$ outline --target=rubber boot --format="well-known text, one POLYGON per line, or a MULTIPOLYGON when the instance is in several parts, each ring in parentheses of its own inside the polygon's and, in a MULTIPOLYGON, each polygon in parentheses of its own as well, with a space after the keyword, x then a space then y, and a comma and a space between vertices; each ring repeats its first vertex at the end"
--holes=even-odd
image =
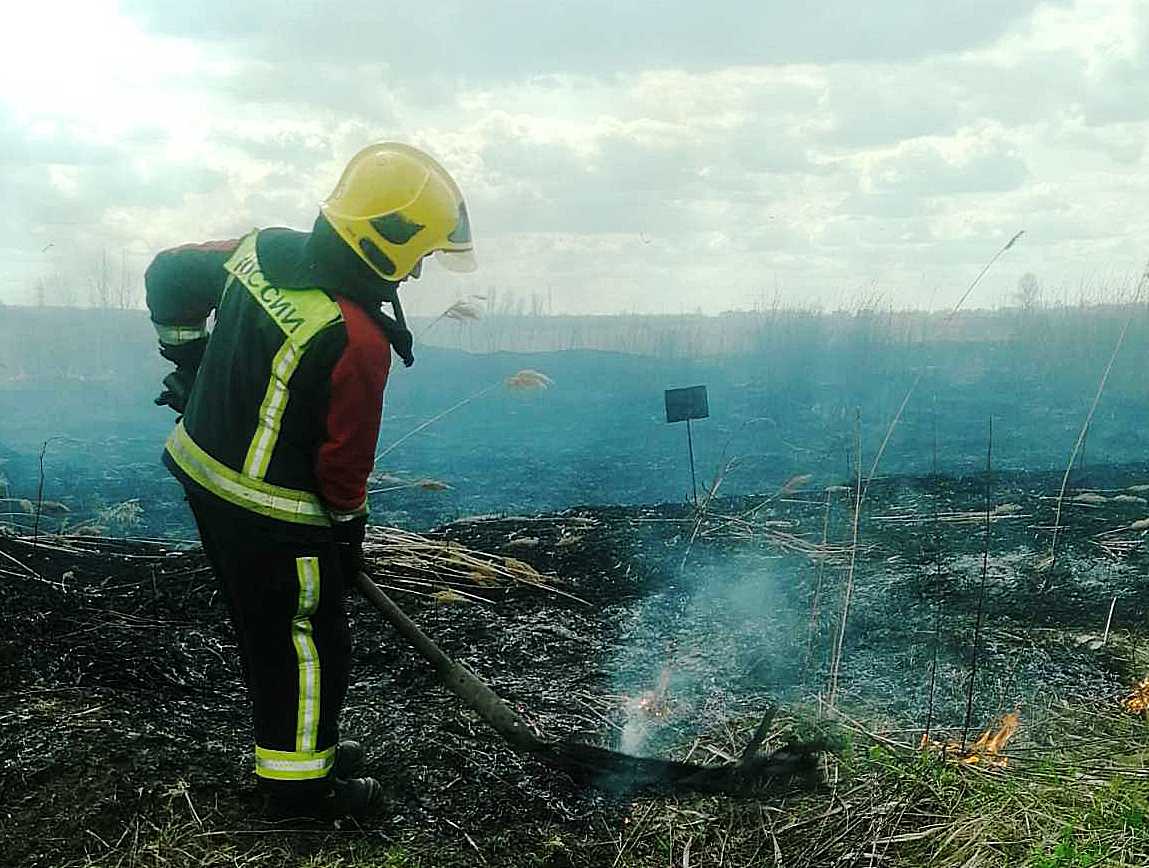
POLYGON ((334 778, 307 784, 283 784, 277 781, 274 786, 262 781, 261 788, 266 796, 266 810, 269 815, 278 819, 306 819, 333 820, 368 817, 383 804, 383 791, 379 782, 370 776, 346 779, 334 778))
POLYGON ((337 777, 333 775, 317 781, 271 781, 260 777, 259 788, 264 795, 264 812, 278 820, 339 820, 349 817, 360 819, 373 813, 383 804, 383 788, 374 777, 337 777))
POLYGON ((335 779, 331 788, 320 803, 318 816, 332 820, 344 818, 365 818, 376 812, 381 807, 383 800, 383 790, 378 781, 370 776, 346 779, 335 779))

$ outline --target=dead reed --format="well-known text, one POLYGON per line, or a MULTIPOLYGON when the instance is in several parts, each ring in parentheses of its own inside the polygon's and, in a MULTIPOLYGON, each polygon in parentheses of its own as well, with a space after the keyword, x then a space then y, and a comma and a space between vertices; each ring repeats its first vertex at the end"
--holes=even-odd
POLYGON ((1086 437, 1116 360, 1125 341, 1129 329, 1140 308, 1142 297, 1149 282, 1149 264, 1147 264, 1134 292, 1129 313, 1124 322, 1109 359, 1103 371, 1095 394, 1069 458, 1062 480, 1057 500, 1049 555, 1038 564, 1038 569, 1052 571, 1056 565, 1058 544, 1060 533, 1063 503, 1071 471, 1084 444, 1086 437))
POLYGON ((460 400, 448 408, 423 422, 376 454, 375 459, 376 463, 385 456, 412 437, 465 406, 492 392, 501 386, 517 391, 528 391, 547 388, 554 383, 548 376, 532 369, 523 369, 501 381, 493 383, 460 400))

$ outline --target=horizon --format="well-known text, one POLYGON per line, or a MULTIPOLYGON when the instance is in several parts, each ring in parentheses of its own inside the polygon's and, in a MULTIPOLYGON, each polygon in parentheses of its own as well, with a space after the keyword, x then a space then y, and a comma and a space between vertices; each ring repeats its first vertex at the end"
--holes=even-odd
MULTIPOLYGON (((500 307, 491 303, 494 299, 476 294, 447 301, 442 309, 431 309, 427 300, 415 299, 415 293, 406 293, 403 302, 408 320, 436 320, 444 317, 452 305, 461 303, 478 307, 481 319, 499 317, 550 318, 602 318, 625 317, 674 318, 718 318, 736 316, 756 316, 792 313, 807 315, 852 316, 867 312, 913 315, 965 317, 981 313, 1034 310, 1126 308, 1144 304, 1144 284, 1149 278, 1148 269, 1139 279, 1134 272, 1125 277, 1119 287, 1109 284, 1061 284, 1059 293, 1038 285, 1035 293, 1027 297, 1019 288, 997 300, 996 304, 964 305, 956 310, 953 304, 930 306, 896 305, 891 298, 875 293, 860 297, 851 304, 802 303, 775 297, 748 306, 714 310, 647 311, 621 310, 610 312, 575 312, 550 310, 545 303, 539 304, 537 294, 526 295, 506 294, 500 307)), ((30 297, 10 301, 0 298, 0 308, 127 311, 146 313, 141 284, 127 305, 111 300, 103 304, 91 299, 66 303, 35 300, 36 288, 26 294, 30 297)))

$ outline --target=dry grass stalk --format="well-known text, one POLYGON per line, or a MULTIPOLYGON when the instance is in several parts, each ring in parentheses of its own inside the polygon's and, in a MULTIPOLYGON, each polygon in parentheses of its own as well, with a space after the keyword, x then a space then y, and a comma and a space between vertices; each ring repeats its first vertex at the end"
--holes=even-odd
POLYGON ((502 382, 493 383, 466 397, 450 407, 420 424, 387 447, 376 454, 375 461, 377 462, 407 440, 437 422, 461 408, 495 390, 501 385, 518 390, 546 388, 554 382, 546 375, 532 369, 524 369, 512 375, 502 382))
MULTIPOLYGON (((845 563, 852 548, 848 543, 818 543, 786 530, 795 526, 789 521, 773 521, 754 523, 743 521, 739 516, 706 516, 696 538, 735 540, 746 542, 760 540, 781 551, 801 555, 819 563, 845 563), (704 523, 711 520, 718 522, 713 527, 704 523)), ((866 546, 860 546, 860 551, 866 551, 866 546)), ((837 490, 832 487, 827 493, 837 490)), ((691 522, 697 524, 697 518, 691 522)))
POLYGON ((432 596, 432 598, 437 604, 444 605, 468 602, 468 597, 452 589, 445 589, 435 592, 432 596))
POLYGON ((476 301, 479 297, 472 296, 470 298, 458 300, 443 312, 442 317, 462 322, 465 321, 478 321, 482 317, 481 310, 476 301))
MULTIPOLYGON (((820 559, 816 564, 815 586, 812 600, 804 668, 808 670, 812 660, 814 639, 817 628, 817 621, 825 569, 825 559, 820 559)), ((826 494, 821 547, 827 547, 829 540, 829 532, 832 502, 832 491, 827 487, 826 494)))
POLYGON ((938 661, 945 600, 942 591, 943 560, 940 524, 937 519, 940 493, 937 487, 937 469, 936 424, 935 427, 935 442, 933 455, 932 476, 935 487, 931 503, 934 519, 932 523, 934 616, 931 640, 931 659, 927 692, 928 700, 926 721, 923 730, 922 740, 928 744, 933 725, 935 712, 938 661))
MULTIPOLYGON (((893 434, 910 400, 928 369, 928 365, 922 367, 904 397, 889 425, 875 456, 866 480, 867 490, 876 474, 881 460, 893 434)), ((1011 249, 1024 233, 1024 230, 1018 232, 1000 249, 994 254, 974 279, 958 301, 944 319, 943 324, 949 323, 960 311, 967 299, 989 270, 1004 253, 1011 249)))
MULTIPOLYGON (((861 481, 861 467, 858 468, 858 488, 855 509, 851 557, 841 623, 831 667, 829 706, 833 706, 836 691, 842 644, 846 627, 850 600, 852 595, 854 571, 856 562, 859 520, 862 503, 870 485, 875 477, 885 451, 912 395, 923 378, 928 367, 923 367, 918 373, 899 406, 886 431, 869 470, 863 487, 861 481)), ((1016 244, 1024 233, 1023 229, 1018 232, 1000 249, 990 259, 974 279, 944 320, 947 324, 957 315, 970 295, 996 261, 1016 244)), ((857 436, 858 444, 857 451, 859 463, 861 459, 860 431, 857 436)))
MULTIPOLYGON (((709 512, 710 505, 729 470, 737 463, 737 459, 731 459, 722 466, 698 507, 696 515, 690 521, 693 527, 680 567, 684 568, 691 549, 698 538, 739 540, 747 542, 758 539, 781 551, 804 556, 819 564, 845 562, 852 548, 845 544, 817 543, 783 529, 796 526, 791 521, 780 521, 751 523, 745 517, 758 511, 766 503, 760 504, 742 515, 714 515, 709 512), (716 522, 712 527, 710 521, 716 522)), ((767 503, 775 501, 785 493, 791 493, 810 480, 809 474, 791 476, 775 494, 767 498, 767 503)), ((846 489, 833 485, 826 490, 828 495, 846 489)))
MULTIPOLYGON (((543 574, 523 560, 475 551, 455 542, 433 539, 408 531, 395 528, 373 526, 368 529, 364 550, 371 568, 390 582, 392 589, 432 594, 449 589, 459 595, 468 596, 466 588, 527 585, 580 602, 586 602, 556 586, 562 581, 557 577, 543 574)), ((484 601, 472 595, 472 599, 484 601)))
POLYGON ((863 495, 861 428, 861 415, 859 410, 855 422, 855 439, 857 474, 850 557, 840 623, 831 662, 830 684, 827 703, 833 709, 836 696, 842 651, 853 592, 858 545, 860 518, 863 495))
POLYGON ((545 389, 554 384, 553 380, 546 375, 534 369, 524 369, 505 379, 505 385, 509 388, 515 390, 524 390, 545 389))
MULTIPOLYGON (((727 516, 719 526, 707 532, 707 535, 713 535, 730 527, 737 527, 748 531, 752 534, 755 528, 749 520, 756 515, 767 506, 786 496, 799 490, 812 479, 812 474, 795 474, 790 477, 771 495, 753 507, 736 516, 727 516)), ((715 484, 704 503, 708 504, 725 474, 736 465, 738 459, 733 459, 726 463, 715 484)))
POLYGON ((985 592, 987 583, 991 528, 991 504, 993 428, 991 415, 988 423, 987 442, 985 500, 985 517, 983 554, 976 615, 972 661, 966 699, 966 711, 961 744, 964 751, 972 718, 974 693, 979 661, 984 611, 985 592))
POLYGON ((1129 329, 1138 311, 1146 285, 1149 281, 1149 266, 1148 264, 1139 281, 1131 304, 1132 308, 1124 323, 1107 364, 1102 374, 1099 384, 1072 451, 1062 481, 1057 500, 1055 518, 1049 556, 1038 564, 1038 569, 1049 570, 1055 569, 1064 498, 1070 474, 1084 443, 1088 431, 1104 391, 1116 359, 1124 343, 1129 329))
POLYGON ((368 490, 368 495, 380 494, 406 490, 418 489, 433 492, 451 490, 452 486, 445 482, 430 478, 423 478, 411 480, 404 480, 394 476, 385 474, 380 477, 372 477, 373 481, 379 481, 383 479, 391 480, 395 483, 381 488, 373 488, 368 490))
MULTIPOLYGON (((927 515, 912 513, 871 516, 872 521, 885 524, 915 525, 933 522, 960 524, 981 524, 985 519, 985 511, 950 511, 927 515)), ((995 522, 1003 520, 1026 520, 1032 518, 1031 514, 1025 513, 1019 505, 1010 503, 996 505, 991 512, 991 521, 995 522)))
POLYGON ((440 413, 426 420, 401 437, 390 445, 375 455, 376 463, 407 440, 426 429, 431 425, 497 388, 498 384, 492 384, 464 398, 440 413))
POLYGON ((684 570, 691 551, 695 542, 699 536, 707 517, 709 508, 727 474, 737 464, 737 459, 726 460, 724 451, 722 460, 711 484, 707 490, 701 503, 696 504, 695 511, 694 527, 688 540, 679 567, 680 572, 684 570))
POLYGON ((480 295, 473 295, 458 300, 451 305, 419 332, 420 339, 424 336, 436 325, 444 319, 449 319, 461 323, 481 320, 482 313, 478 302, 485 301, 485 297, 480 295))

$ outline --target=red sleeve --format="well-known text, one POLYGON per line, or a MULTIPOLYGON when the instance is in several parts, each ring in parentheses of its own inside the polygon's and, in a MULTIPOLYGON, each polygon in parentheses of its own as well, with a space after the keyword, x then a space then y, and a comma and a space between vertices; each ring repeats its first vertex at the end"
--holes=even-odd
POLYGON ((390 367, 391 347, 381 328, 355 303, 339 298, 347 335, 346 347, 332 370, 326 425, 326 437, 317 454, 316 473, 320 496, 337 518, 366 514, 366 482, 372 470, 383 406, 383 395, 390 367))

